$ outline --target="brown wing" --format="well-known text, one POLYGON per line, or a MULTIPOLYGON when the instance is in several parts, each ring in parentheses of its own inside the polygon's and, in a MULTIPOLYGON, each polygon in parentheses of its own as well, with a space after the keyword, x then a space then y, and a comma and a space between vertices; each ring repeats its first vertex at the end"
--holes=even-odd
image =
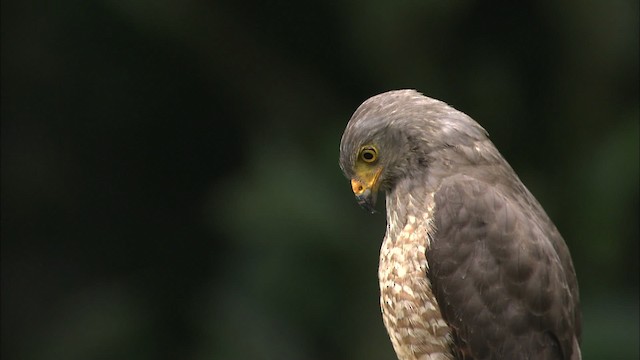
POLYGON ((559 233, 530 193, 524 188, 505 190, 464 175, 457 175, 444 180, 435 195, 436 207, 434 223, 436 229, 427 256, 429 266, 428 275, 443 316, 452 329, 454 353, 461 359, 580 359, 578 344, 580 323, 575 275, 567 247, 559 233))

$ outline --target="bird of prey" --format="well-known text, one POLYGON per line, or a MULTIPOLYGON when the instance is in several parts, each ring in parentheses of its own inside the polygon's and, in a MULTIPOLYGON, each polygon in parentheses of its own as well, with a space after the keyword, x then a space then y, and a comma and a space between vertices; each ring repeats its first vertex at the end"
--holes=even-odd
POLYGON ((380 252, 379 269, 380 302, 383 320, 398 358, 402 360, 451 359, 580 359, 581 320, 577 279, 568 248, 559 232, 540 205, 489 139, 486 131, 470 117, 440 101, 425 96, 414 90, 398 90, 380 94, 367 100, 356 110, 345 129, 340 146, 340 167, 349 180, 359 205, 373 212, 378 192, 385 191, 387 228, 380 252))

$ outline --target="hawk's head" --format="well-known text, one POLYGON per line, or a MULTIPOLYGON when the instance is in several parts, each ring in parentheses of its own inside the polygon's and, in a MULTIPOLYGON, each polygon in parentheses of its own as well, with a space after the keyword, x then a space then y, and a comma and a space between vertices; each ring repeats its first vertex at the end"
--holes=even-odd
POLYGON ((373 212, 378 190, 389 191, 398 180, 407 176, 428 171, 432 152, 437 150, 488 138, 485 130, 467 115, 454 109, 443 102, 427 97, 414 90, 397 90, 380 94, 368 99, 355 111, 344 132, 340 148, 340 166, 347 178, 351 179, 352 188, 360 205, 373 212))

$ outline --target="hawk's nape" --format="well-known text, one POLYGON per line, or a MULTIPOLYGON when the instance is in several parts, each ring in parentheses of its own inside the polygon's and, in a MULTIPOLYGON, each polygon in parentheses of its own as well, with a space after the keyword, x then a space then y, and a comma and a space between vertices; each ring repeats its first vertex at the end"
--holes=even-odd
POLYGON ((381 248, 379 274, 383 320, 399 359, 580 359, 581 324, 577 281, 569 251, 559 232, 536 200, 490 141, 484 129, 471 118, 442 102, 427 97, 413 90, 400 90, 380 94, 365 101, 356 111, 346 127, 340 146, 340 166, 350 180, 359 203, 372 209, 379 190, 386 193, 387 231, 381 248))

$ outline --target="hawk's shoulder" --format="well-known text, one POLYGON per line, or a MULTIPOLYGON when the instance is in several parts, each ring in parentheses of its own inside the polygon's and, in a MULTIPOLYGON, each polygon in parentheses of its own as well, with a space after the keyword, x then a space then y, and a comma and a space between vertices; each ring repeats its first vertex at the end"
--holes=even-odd
POLYGON ((532 359, 570 359, 578 335, 573 332, 579 327, 577 309, 577 286, 572 264, 563 240, 538 203, 518 180, 516 186, 493 184, 465 175, 458 174, 444 179, 435 194, 434 232, 430 248, 427 252, 429 267, 428 275, 443 316, 452 330, 454 351, 462 358, 484 359, 497 358, 521 358, 522 354, 529 354, 532 359))

